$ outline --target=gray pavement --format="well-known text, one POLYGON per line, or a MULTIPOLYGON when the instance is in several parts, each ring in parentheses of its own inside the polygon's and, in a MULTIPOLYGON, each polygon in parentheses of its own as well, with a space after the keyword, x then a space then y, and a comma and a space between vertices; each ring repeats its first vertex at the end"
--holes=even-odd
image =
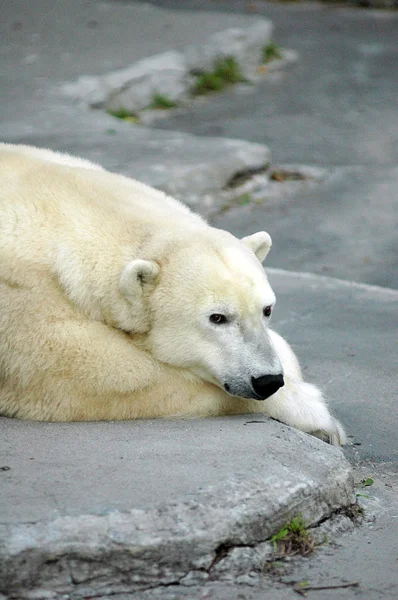
POLYGON ((233 206, 210 219, 215 226, 229 230, 237 236, 244 236, 246 231, 254 230, 260 225, 271 233, 274 244, 268 259, 269 265, 290 270, 301 270, 393 288, 398 288, 398 166, 373 165, 326 168, 326 175, 322 181, 315 184, 309 181, 273 184, 271 194, 265 186, 263 193, 259 192, 255 202, 233 206))
MULTIPOLYGON (((282 46, 298 50, 299 62, 280 72, 272 73, 254 88, 229 90, 205 103, 155 124, 158 128, 177 129, 199 135, 217 135, 239 138, 269 145, 274 162, 279 164, 314 165, 331 170, 332 178, 309 192, 305 185, 297 186, 297 192, 283 199, 283 189, 274 199, 267 198, 262 208, 249 211, 245 207, 217 219, 217 226, 244 230, 260 220, 277 241, 269 260, 271 266, 328 274, 336 277, 390 287, 398 288, 398 213, 397 209, 398 123, 397 115, 398 57, 396 42, 398 35, 398 12, 357 10, 327 5, 281 5, 258 1, 250 4, 252 14, 264 15, 272 20, 275 28, 274 39, 282 46), (304 239, 297 236, 304 229, 310 234, 304 239)), ((248 5, 244 2, 195 2, 163 0, 160 5, 232 11, 241 14, 248 5)))
POLYGON ((73 0, 58 3, 46 0, 31 4, 19 0, 5 0, 0 7, 0 58, 1 62, 0 83, 0 136, 3 141, 43 146, 80 155, 100 163, 107 168, 126 174, 161 188, 168 192, 183 195, 194 189, 200 194, 221 189, 237 171, 267 166, 270 152, 264 145, 220 139, 202 140, 182 133, 158 131, 131 125, 114 118, 100 110, 91 110, 84 104, 76 102, 62 93, 63 85, 83 75, 96 75, 119 69, 164 50, 177 49, 202 41, 205 31, 207 35, 239 25, 245 27, 255 22, 255 16, 244 17, 198 13, 193 22, 190 15, 161 10, 149 5, 73 0))
MULTIPOLYGON (((316 600, 393 600, 398 594, 396 539, 396 532, 386 535, 394 521, 391 516, 398 518, 398 505, 396 489, 390 487, 392 479, 389 472, 380 473, 377 488, 373 493, 377 503, 382 497, 383 503, 376 508, 373 521, 348 533, 333 535, 334 541, 317 549, 316 555, 308 558, 294 558, 284 562, 277 561, 260 575, 242 578, 238 585, 232 576, 230 581, 209 582, 204 586, 193 586, 188 589, 182 585, 152 590, 131 595, 127 594, 116 595, 116 600, 178 600, 182 599, 197 600, 293 600, 300 597, 294 590, 304 583, 310 588, 306 597, 316 600), (386 514, 385 505, 389 506, 390 512, 386 514)), ((369 469, 357 474, 358 478, 369 475, 369 469)))
MULTIPOLYGON (((158 3, 165 7, 182 7, 218 11, 223 10, 228 14, 255 15, 268 17, 274 23, 274 39, 281 46, 299 51, 300 60, 282 73, 274 74, 244 96, 232 89, 213 99, 204 106, 188 111, 185 117, 178 115, 178 129, 202 135, 223 135, 269 144, 276 162, 331 165, 344 165, 375 164, 396 166, 398 162, 396 104, 396 93, 398 62, 396 47, 398 27, 398 13, 393 11, 370 11, 319 4, 296 4, 287 8, 277 3, 253 1, 250 13, 245 11, 246 1, 202 1, 164 0, 158 3)), ((176 128, 176 122, 171 119, 164 127, 176 128)))
POLYGON ((72 424, 42 424, 0 419, 0 593, 22 598, 131 598, 254 599, 295 598, 294 581, 331 589, 307 591, 310 598, 389 599, 398 595, 396 571, 397 468, 398 442, 396 412, 397 387, 396 346, 398 291, 349 282, 353 280, 397 288, 396 207, 398 133, 395 114, 397 16, 391 13, 314 6, 255 3, 165 0, 157 3, 175 10, 160 10, 140 2, 68 0, 62 3, 38 0, 34 3, 5 0, 0 7, 0 102, 0 136, 6 141, 37 144, 81 155, 191 200, 217 225, 242 235, 263 227, 269 230, 275 241, 267 266, 334 275, 346 280, 268 269, 278 297, 274 327, 292 343, 300 358, 306 378, 322 386, 337 417, 345 424, 351 441, 345 451, 356 482, 371 476, 376 482, 358 499, 365 508, 365 522, 359 529, 334 511, 352 501, 352 475, 340 451, 259 415, 215 420, 72 424), (300 62, 269 75, 253 89, 245 86, 223 93, 166 120, 157 120, 154 128, 132 126, 64 97, 60 85, 84 75, 100 75, 167 49, 179 49, 219 30, 253 23, 257 11, 275 22, 277 42, 300 52, 300 62), (319 180, 265 184, 262 198, 220 209, 221 190, 236 172, 264 167, 270 160, 268 144, 278 165, 316 165, 324 175, 319 180), (329 538, 310 558, 290 559, 276 565, 266 541, 290 516, 301 512, 314 531, 329 538), (358 581, 360 587, 332 588, 358 581))

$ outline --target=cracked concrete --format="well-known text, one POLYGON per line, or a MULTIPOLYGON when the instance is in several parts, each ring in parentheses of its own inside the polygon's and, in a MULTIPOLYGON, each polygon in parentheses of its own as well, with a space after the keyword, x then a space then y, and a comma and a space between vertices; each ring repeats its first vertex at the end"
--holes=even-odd
MULTIPOLYGON (((4 419, 0 421, 4 441, 9 448, 11 469, 3 480, 3 502, 8 509, 0 526, 0 591, 13 594, 21 589, 42 589, 66 593, 86 590, 89 579, 95 591, 105 586, 113 592, 137 590, 156 583, 168 584, 189 575, 194 582, 212 567, 219 545, 255 547, 266 540, 290 518, 299 512, 310 526, 326 518, 334 511, 354 501, 351 471, 340 450, 328 446, 316 439, 265 419, 253 427, 250 417, 244 416, 237 419, 213 419, 188 423, 181 421, 154 421, 89 425, 85 424, 53 424, 49 427, 4 419), (47 489, 53 490, 60 469, 65 477, 73 466, 69 462, 65 472, 65 456, 72 437, 87 460, 76 463, 78 471, 70 473, 70 491, 64 484, 56 491, 58 510, 48 499, 47 489), (118 475, 109 479, 107 465, 114 472, 114 460, 106 448, 114 446, 121 452, 119 439, 129 439, 122 468, 117 469, 118 475), (22 457, 15 463, 13 447, 23 432, 29 454, 36 447, 34 465, 22 457), (28 502, 14 506, 11 498, 22 498, 22 489, 28 484, 27 477, 41 490, 35 502, 31 495, 28 502), (298 468, 286 458, 286 442, 292 455, 305 454, 298 468), (50 464, 46 448, 56 434, 58 459, 53 450, 50 464), (93 447, 91 436, 95 436, 95 455, 90 460, 81 445, 83 438, 87 447, 93 447), (86 495, 96 485, 95 499, 86 495), (177 451, 180 458, 174 465, 170 463, 177 451), (202 440, 194 449, 191 444, 194 438, 202 440), (43 463, 48 466, 37 482, 43 463), (98 503, 102 495, 107 505, 98 503), (178 450, 173 442, 178 438, 178 450), (243 446, 245 454, 238 453, 243 446)), ((259 547, 250 555, 259 554, 259 547)))

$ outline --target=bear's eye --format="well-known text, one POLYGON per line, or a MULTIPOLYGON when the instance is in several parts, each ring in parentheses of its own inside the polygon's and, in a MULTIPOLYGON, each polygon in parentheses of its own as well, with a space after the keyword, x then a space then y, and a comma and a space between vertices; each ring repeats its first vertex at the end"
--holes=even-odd
POLYGON ((265 317, 269 317, 271 314, 272 310, 272 306, 265 306, 263 310, 263 314, 265 317))
POLYGON ((229 321, 228 320, 226 316, 222 314, 215 313, 215 314, 210 315, 209 319, 210 321, 211 322, 218 325, 225 324, 229 321))

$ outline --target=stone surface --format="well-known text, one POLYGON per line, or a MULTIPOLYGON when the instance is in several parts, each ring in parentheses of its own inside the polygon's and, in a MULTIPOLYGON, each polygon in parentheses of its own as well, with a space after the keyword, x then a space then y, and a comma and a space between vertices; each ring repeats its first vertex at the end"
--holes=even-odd
MULTIPOLYGON (((252 8, 256 14, 269 17, 275 25, 274 38, 282 47, 295 48, 301 57, 297 64, 281 72, 269 73, 257 86, 243 90, 231 89, 207 103, 156 123, 156 127, 182 130, 199 135, 221 135, 269 144, 276 165, 310 165, 324 170, 329 174, 318 184, 311 181, 281 183, 265 190, 257 206, 239 206, 214 221, 220 227, 232 228, 234 232, 245 235, 260 223, 269 231, 275 242, 268 263, 275 267, 313 272, 384 286, 398 288, 397 192, 398 186, 398 121, 396 117, 396 91, 398 87, 398 54, 395 49, 398 32, 398 12, 372 11, 322 5, 293 4, 288 7, 266 2, 254 2, 252 8)), ((207 9, 243 12, 247 6, 244 1, 228 2, 203 0, 203 2, 176 0, 172 7, 200 7, 207 9)), ((171 2, 163 1, 162 6, 171 6, 171 2)))
POLYGON ((61 91, 70 96, 79 98, 92 107, 99 107, 115 112, 123 110, 133 113, 149 107, 153 102, 155 96, 161 94, 171 101, 180 101, 186 94, 186 89, 189 84, 187 76, 187 67, 183 56, 180 52, 168 51, 139 61, 130 67, 116 71, 100 77, 83 76, 75 83, 61 85, 61 91))
MULTIPOLYGON (((0 544, 0 591, 7 593, 26 588, 68 592, 88 588, 99 591, 105 580, 108 590, 129 591, 153 584, 169 584, 197 571, 208 573, 220 545, 251 547, 266 540, 290 518, 300 513, 309 525, 316 523, 354 500, 351 470, 341 451, 306 435, 264 418, 256 423, 250 415, 232 419, 213 419, 189 422, 171 421, 89 424, 46 424, 1 420, 2 438, 7 450, 5 458, 12 468, 2 473, 0 544)), ((245 559, 238 550, 238 561, 233 554, 228 555, 224 571, 245 573, 254 556, 249 548, 245 559)), ((257 564, 270 553, 261 544, 255 552, 257 564)), ((223 572, 220 561, 216 571, 223 572)))
POLYGON ((184 53, 189 70, 194 71, 211 71, 214 67, 216 60, 220 58, 234 58, 245 77, 252 77, 256 70, 256 67, 263 62, 263 50, 266 45, 270 43, 272 39, 273 26, 270 20, 262 19, 245 28, 231 28, 214 34, 205 42, 195 46, 188 47, 184 53))
MULTIPOLYGON (((205 582, 188 587, 181 585, 159 587, 132 595, 126 594, 116 596, 116 600, 291 600, 301 597, 294 590, 295 584, 306 582, 312 589, 308 591, 307 597, 316 600, 390 600, 398 596, 398 583, 396 575, 396 529, 390 515, 397 515, 398 507, 398 499, 396 487, 389 487, 396 478, 381 467, 377 471, 377 480, 367 494, 371 497, 363 499, 370 521, 348 533, 335 535, 336 542, 328 543, 317 549, 313 556, 307 557, 291 558, 286 561, 275 561, 260 573, 254 573, 250 576, 239 577, 232 581, 221 581, 205 582), (354 588, 348 585, 358 583, 354 588)), ((356 471, 356 481, 369 474, 369 467, 356 471)))
POLYGON ((107 168, 132 176, 183 198, 195 192, 190 205, 200 206, 200 196, 221 189, 237 171, 262 168, 271 160, 267 146, 235 140, 212 138, 205 139, 175 132, 163 132, 132 125, 110 116, 101 110, 92 110, 62 92, 66 80, 80 80, 81 92, 88 95, 94 104, 104 102, 104 87, 125 85, 132 73, 118 70, 133 61, 141 61, 139 69, 134 69, 135 77, 143 76, 142 105, 151 102, 153 80, 147 78, 147 64, 157 76, 164 76, 163 63, 173 59, 180 78, 181 66, 178 52, 170 53, 173 47, 178 49, 203 41, 203 31, 207 36, 232 27, 247 28, 259 22, 256 18, 197 13, 194 19, 189 15, 159 10, 150 5, 102 3, 90 0, 82 4, 74 0, 55 5, 51 0, 40 0, 39 9, 20 1, 5 0, 0 7, 0 54, 3 74, 0 80, 0 101, 3 108, 0 118, 0 138, 5 141, 45 146, 83 156, 102 164, 107 168), (110 83, 101 74, 111 72, 110 83), (102 31, 106 31, 106 46, 103 42, 102 31), (159 60, 159 52, 167 51, 159 60), (69 33, 73 30, 73 42, 69 33))
POLYGON ((148 108, 153 102, 156 95, 164 96, 168 100, 174 102, 182 100, 186 95, 189 84, 186 66, 183 55, 179 52, 169 51, 141 61, 135 65, 123 71, 105 76, 104 80, 107 91, 105 106, 108 110, 115 111, 124 109, 133 113, 142 109, 148 108))
MULTIPOLYGON (((228 229, 238 236, 245 236, 247 231, 255 230, 261 222, 275 242, 268 259, 270 266, 296 270, 303 270, 398 289, 398 213, 397 208, 398 166, 368 165, 337 167, 326 169, 282 165, 282 171, 303 173, 308 179, 301 181, 265 182, 250 196, 251 200, 244 205, 230 203, 230 208, 210 219, 215 226, 228 229)), ((277 173, 281 170, 281 165, 270 168, 277 173)), ((214 205, 219 206, 222 201, 215 201, 214 205)))
MULTIPOLYGON (((2 523, 37 522, 67 516, 78 516, 92 513, 99 515, 115 511, 127 512, 132 508, 143 510, 152 509, 164 501, 171 503, 185 496, 192 498, 200 491, 205 499, 205 488, 230 487, 245 482, 245 474, 253 478, 253 489, 269 487, 269 498, 277 498, 280 489, 289 498, 289 481, 304 481, 303 488, 314 485, 305 480, 313 465, 315 478, 319 481, 326 471, 334 466, 346 470, 348 466, 340 460, 340 451, 332 451, 329 446, 262 417, 259 423, 250 423, 251 417, 189 421, 138 421, 107 423, 43 424, 6 419, 1 419, 2 441, 2 462, 11 469, 2 473, 2 523), (303 455, 301 466, 289 465, 289 460, 299 448, 303 455), (278 468, 285 472, 285 481, 278 482, 278 468), (26 448, 21 450, 21 440, 26 440, 26 448), (324 461, 325 467, 316 466, 324 461), (96 451, 90 456, 90 448, 96 451)), ((268 495, 263 495, 264 503, 268 495)))
POLYGON ((156 95, 161 95, 175 103, 189 97, 193 81, 192 73, 212 71, 218 59, 234 58, 243 76, 249 78, 255 77, 257 65, 261 65, 264 47, 271 42, 273 24, 265 19, 260 19, 244 28, 232 28, 217 32, 199 44, 186 47, 179 52, 173 50, 143 59, 128 67, 99 77, 82 75, 77 82, 61 85, 60 90, 68 96, 80 99, 93 107, 102 107, 114 112, 123 111, 134 113, 150 107, 156 95))

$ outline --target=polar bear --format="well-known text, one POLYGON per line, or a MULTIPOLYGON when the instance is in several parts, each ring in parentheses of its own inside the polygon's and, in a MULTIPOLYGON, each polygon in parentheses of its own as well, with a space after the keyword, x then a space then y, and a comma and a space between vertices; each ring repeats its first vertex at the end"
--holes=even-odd
POLYGON ((75 421, 128 419, 162 417, 195 417, 260 412, 336 445, 346 442, 342 426, 331 416, 320 391, 302 379, 299 364, 288 343, 268 327, 276 298, 261 264, 271 247, 270 235, 262 231, 239 240, 227 232, 212 227, 178 201, 146 185, 120 175, 113 174, 88 161, 42 149, 0 143, 0 413, 6 416, 45 421, 75 421))

